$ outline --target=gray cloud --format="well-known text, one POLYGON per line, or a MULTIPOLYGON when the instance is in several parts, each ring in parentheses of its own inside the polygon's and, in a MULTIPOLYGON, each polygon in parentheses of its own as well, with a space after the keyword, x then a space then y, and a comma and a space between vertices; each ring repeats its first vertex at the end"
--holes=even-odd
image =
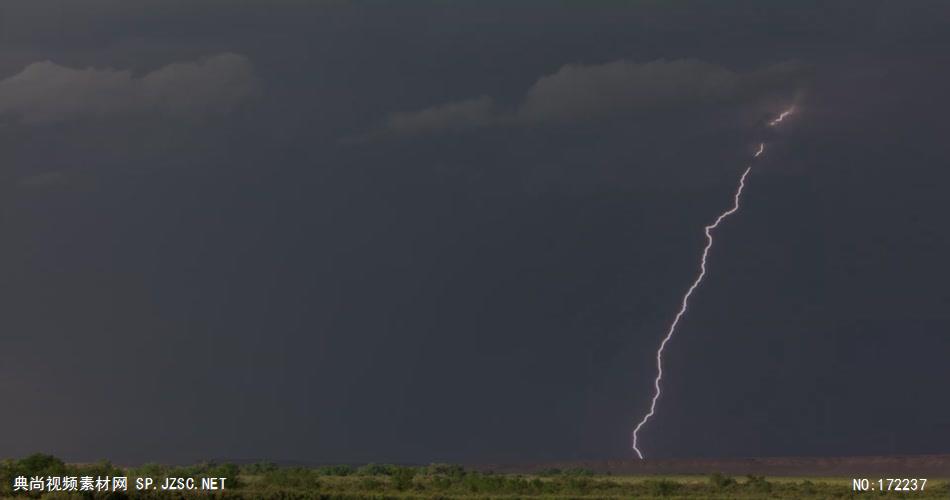
POLYGON ((459 101, 424 109, 416 112, 396 113, 389 116, 387 122, 387 129, 399 133, 419 133, 443 130, 459 129, 487 125, 497 118, 493 100, 485 95, 474 99, 459 101))
POLYGON ((51 123, 86 117, 100 117, 141 113, 155 113, 179 117, 199 117, 227 112, 256 93, 257 85, 251 64, 244 56, 231 53, 223 53, 197 61, 173 63, 137 78, 128 70, 86 68, 78 69, 61 66, 49 61, 30 64, 19 73, 0 81, 0 115, 15 116, 21 123, 32 124, 51 123))
POLYGON ((733 71, 718 65, 691 59, 669 61, 661 60, 639 63, 622 60, 596 65, 565 65, 555 73, 541 77, 527 91, 521 102, 514 111, 505 112, 497 110, 489 97, 454 102, 417 111, 393 114, 387 120, 386 127, 389 131, 401 133, 421 133, 505 123, 531 123, 592 118, 610 115, 746 97, 753 97, 764 91, 793 85, 803 70, 798 64, 782 63, 743 73, 733 71))
POLYGON ((540 78, 528 91, 517 113, 517 118, 529 121, 571 119, 599 116, 627 111, 658 108, 667 106, 729 99, 763 87, 768 87, 783 83, 783 77, 798 67, 788 64, 772 66, 745 74, 735 72, 717 65, 696 60, 686 59, 670 61, 660 60, 641 64, 622 60, 599 65, 566 65, 553 74, 540 78))

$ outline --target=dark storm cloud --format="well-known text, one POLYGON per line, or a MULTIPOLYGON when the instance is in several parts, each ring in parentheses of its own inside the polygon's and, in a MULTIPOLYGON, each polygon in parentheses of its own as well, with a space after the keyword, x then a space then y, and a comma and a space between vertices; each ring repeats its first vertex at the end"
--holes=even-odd
POLYGON ((65 172, 59 171, 51 171, 24 178, 18 181, 18 185, 25 188, 41 188, 49 186, 61 184, 67 181, 68 177, 65 172))
POLYGON ((572 64, 564 65, 554 73, 540 78, 528 89, 516 110, 508 112, 498 110, 491 98, 486 96, 434 106, 419 111, 394 113, 387 118, 386 127, 391 132, 408 134, 454 130, 505 123, 565 122, 640 111, 649 111, 685 105, 757 97, 763 92, 794 86, 803 74, 803 66, 793 62, 785 62, 746 72, 737 72, 719 65, 693 59, 659 60, 643 63, 621 60, 594 65, 572 64))
POLYGON ((252 66, 246 57, 231 53, 224 53, 196 61, 172 63, 138 78, 129 70, 87 68, 79 69, 62 66, 50 61, 37 62, 29 65, 20 72, 0 81, 0 115, 11 115, 26 124, 52 123, 87 117, 104 117, 144 113, 154 113, 179 117, 199 117, 229 112, 256 93, 257 85, 252 66))
POLYGON ((731 200, 735 181, 764 134, 770 145, 751 176, 741 215, 722 228, 706 280, 670 349, 664 398, 643 441, 651 456, 833 454, 946 452, 948 402, 907 388, 927 388, 948 377, 948 275, 946 125, 950 78, 947 2, 550 2, 546 4, 325 2, 239 0, 5 0, 0 3, 0 83, 32 73, 36 78, 0 92, 0 270, 5 284, 0 293, 0 397, 18 408, 7 420, 0 444, 7 457, 44 450, 74 461, 191 461, 216 457, 341 462, 517 461, 587 457, 630 457, 629 433, 652 393, 656 347, 696 270, 703 226, 731 200), (756 128, 806 88, 800 112, 781 131, 756 128), (250 62, 265 92, 245 104, 246 77, 250 62), (247 58, 215 71, 202 58, 227 52, 247 58), (370 131, 382 139, 341 147, 339 137, 370 131), (907 395, 899 406, 881 394, 907 395))

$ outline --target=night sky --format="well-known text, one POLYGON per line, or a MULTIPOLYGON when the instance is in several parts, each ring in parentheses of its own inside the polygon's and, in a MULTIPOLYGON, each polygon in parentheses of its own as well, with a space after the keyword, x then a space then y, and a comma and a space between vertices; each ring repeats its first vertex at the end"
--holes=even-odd
POLYGON ((666 354, 663 398, 640 443, 649 457, 708 457, 950 453, 950 262, 950 138, 950 6, 945 2, 536 2, 513 5, 480 2, 70 1, 4 0, 0 11, 0 456, 16 457, 40 450, 74 461, 187 462, 208 458, 335 462, 513 462, 632 457, 629 433, 650 402, 657 347, 696 272, 705 226, 730 204, 736 181, 761 140, 769 144, 749 178, 741 211, 719 229, 706 277, 666 354), (794 101, 799 111, 777 130, 764 125, 794 101))

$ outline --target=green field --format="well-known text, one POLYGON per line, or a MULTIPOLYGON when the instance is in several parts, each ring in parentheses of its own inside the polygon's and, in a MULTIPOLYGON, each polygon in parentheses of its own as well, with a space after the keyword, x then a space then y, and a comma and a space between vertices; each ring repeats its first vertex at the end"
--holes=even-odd
POLYGON ((461 466, 438 464, 422 467, 408 467, 370 464, 361 467, 337 466, 311 468, 278 466, 266 463, 246 465, 204 463, 186 467, 172 467, 152 464, 133 468, 121 468, 106 462, 80 465, 68 464, 48 455, 34 455, 23 459, 0 461, 0 496, 24 498, 265 498, 293 499, 420 498, 682 498, 698 499, 791 498, 950 498, 950 481, 929 478, 923 491, 905 492, 854 492, 850 478, 799 478, 751 476, 733 477, 716 474, 705 476, 623 476, 601 475, 580 469, 562 471, 554 469, 537 474, 500 474, 467 470, 461 466), (16 477, 128 477, 128 491, 13 491, 16 477), (159 486, 168 478, 194 478, 199 486, 202 478, 226 478, 225 489, 216 491, 163 491, 159 486), (151 490, 135 490, 136 478, 154 478, 155 484, 151 490))

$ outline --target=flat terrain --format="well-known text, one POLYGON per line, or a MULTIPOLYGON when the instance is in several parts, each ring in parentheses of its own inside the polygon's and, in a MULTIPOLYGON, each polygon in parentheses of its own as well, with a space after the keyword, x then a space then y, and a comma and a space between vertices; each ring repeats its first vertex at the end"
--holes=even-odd
POLYGON ((843 459, 796 459, 611 461, 536 465, 469 468, 450 464, 434 464, 426 466, 366 465, 361 466, 283 467, 268 463, 242 465, 207 463, 185 466, 146 465, 138 467, 118 467, 104 461, 91 464, 68 464, 50 455, 35 455, 21 459, 0 461, 0 498, 162 498, 301 499, 424 498, 428 499, 523 498, 760 499, 908 498, 950 498, 950 483, 947 479, 946 457, 910 457, 843 459), (129 489, 121 491, 14 491, 18 478, 49 477, 127 477, 129 489), (194 478, 195 489, 169 490, 161 488, 167 478, 194 478), (226 478, 224 490, 200 491, 201 478, 226 478), (154 482, 150 489, 135 489, 136 478, 151 478, 154 482), (854 478, 865 478, 866 492, 855 488, 854 478), (760 475, 751 470, 756 467, 782 474, 760 475), (894 482, 886 478, 915 478, 914 482, 894 482), (793 475, 804 470, 818 473, 793 475), (725 473, 707 471, 720 467, 725 473))
MULTIPOLYGON (((396 478, 337 477, 320 480, 319 492, 329 498, 540 498, 626 498, 649 499, 811 499, 861 498, 950 498, 950 484, 946 481, 928 480, 923 491, 877 491, 876 483, 869 484, 871 490, 866 492, 854 491, 851 479, 841 478, 770 477, 752 476, 631 476, 581 475, 570 472, 557 475, 469 475, 457 477, 420 475, 413 478, 411 485, 400 488, 396 478)), ((247 493, 269 490, 247 487, 247 493)))
POLYGON ((719 473, 737 475, 787 476, 802 477, 913 477, 950 478, 950 455, 918 455, 914 456, 817 457, 789 457, 721 459, 665 459, 585 461, 533 464, 490 464, 471 466, 476 470, 512 473, 535 473, 549 469, 585 469, 601 474, 626 475, 655 475, 706 474, 719 473))

